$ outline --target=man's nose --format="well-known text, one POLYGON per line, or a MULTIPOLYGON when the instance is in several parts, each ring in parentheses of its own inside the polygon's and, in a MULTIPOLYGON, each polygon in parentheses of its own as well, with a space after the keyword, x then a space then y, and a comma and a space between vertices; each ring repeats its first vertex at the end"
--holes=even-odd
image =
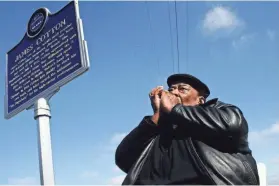
POLYGON ((179 92, 178 89, 175 89, 171 91, 171 93, 178 97, 179 96, 179 92))

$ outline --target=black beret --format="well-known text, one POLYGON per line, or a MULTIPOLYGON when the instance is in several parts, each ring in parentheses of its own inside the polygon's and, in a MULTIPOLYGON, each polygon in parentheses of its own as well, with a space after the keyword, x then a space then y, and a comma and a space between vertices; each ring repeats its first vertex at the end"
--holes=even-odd
POLYGON ((210 91, 206 84, 202 82, 202 81, 195 77, 189 74, 174 74, 170 76, 169 76, 167 80, 167 83, 169 87, 173 84, 179 82, 181 82, 186 83, 190 85, 194 88, 199 92, 202 93, 205 98, 206 98, 210 95, 210 91))

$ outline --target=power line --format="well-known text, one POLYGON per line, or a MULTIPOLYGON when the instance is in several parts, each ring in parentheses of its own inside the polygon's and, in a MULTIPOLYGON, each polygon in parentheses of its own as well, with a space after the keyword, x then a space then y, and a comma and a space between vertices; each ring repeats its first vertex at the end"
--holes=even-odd
MULTIPOLYGON (((153 50, 155 54, 156 52, 155 48, 156 48, 155 44, 153 31, 151 21, 151 17, 147 1, 145 1, 146 6, 148 15, 149 25, 152 38, 153 50)), ((158 74, 159 79, 160 77, 160 64, 159 60, 158 55, 156 55, 157 62, 158 74)))
POLYGON ((170 32, 171 44, 171 49, 172 59, 173 69, 173 73, 175 73, 175 65, 173 51, 173 41, 172 34, 173 36, 172 31, 171 19, 170 12, 170 0, 168 3, 168 8, 169 22, 170 27, 168 28, 170 28, 170 32))
POLYGON ((175 9, 176 23, 176 34, 177 44, 176 42, 177 46, 176 44, 177 49, 178 63, 178 73, 180 73, 180 59, 179 44, 179 39, 178 28, 177 24, 178 26, 177 20, 178 22, 177 15, 177 5, 176 0, 175 1, 175 9))
POLYGON ((189 66, 189 14, 188 1, 186 1, 186 69, 188 64, 189 66))

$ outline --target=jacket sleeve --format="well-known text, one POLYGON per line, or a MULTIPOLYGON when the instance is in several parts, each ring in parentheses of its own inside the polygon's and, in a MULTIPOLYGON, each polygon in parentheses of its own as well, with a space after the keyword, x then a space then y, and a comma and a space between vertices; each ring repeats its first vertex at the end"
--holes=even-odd
POLYGON ((144 117, 140 124, 127 135, 122 141, 116 149, 115 160, 116 165, 123 171, 127 174, 129 170, 145 148, 157 133, 158 129, 157 127, 152 121, 150 116, 145 116, 147 117, 144 117))
POLYGON ((176 124, 181 126, 185 128, 193 134, 198 136, 203 135, 216 136, 216 135, 225 137, 229 137, 238 136, 240 132, 246 132, 242 129, 248 130, 246 121, 240 109, 235 106, 231 105, 226 105, 219 108, 215 107, 203 106, 184 106, 179 104, 174 107, 170 113, 170 118, 169 119, 173 120, 176 124))

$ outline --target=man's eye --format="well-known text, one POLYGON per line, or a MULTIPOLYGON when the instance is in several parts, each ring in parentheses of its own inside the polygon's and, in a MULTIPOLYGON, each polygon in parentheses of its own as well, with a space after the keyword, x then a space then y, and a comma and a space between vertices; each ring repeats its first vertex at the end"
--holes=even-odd
POLYGON ((185 92, 187 92, 189 89, 186 87, 180 87, 179 90, 185 92))

